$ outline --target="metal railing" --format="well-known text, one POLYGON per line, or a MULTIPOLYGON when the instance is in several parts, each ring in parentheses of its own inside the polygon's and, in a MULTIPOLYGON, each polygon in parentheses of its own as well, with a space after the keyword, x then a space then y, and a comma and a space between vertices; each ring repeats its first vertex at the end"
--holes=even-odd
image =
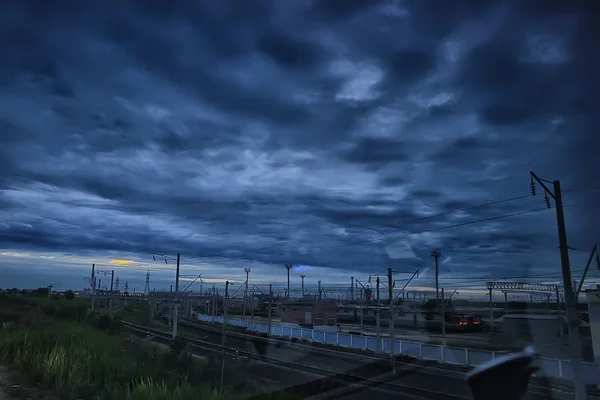
MULTIPOLYGON (((272 324, 270 333, 267 324, 240 319, 233 319, 227 318, 228 325, 242 327, 252 331, 267 333, 273 336, 295 338, 320 343, 343 347, 389 353, 390 347, 390 339, 371 337, 328 331, 320 331, 316 329, 289 327, 276 324, 272 324)), ((400 340, 394 340, 394 353, 420 359, 437 361, 450 364, 476 366, 491 360, 506 352, 500 352, 448 346, 400 340)), ((541 375, 572 380, 573 375, 570 360, 555 359, 542 357, 537 357, 541 375)), ((600 384, 600 367, 594 363, 584 363, 583 378, 586 384, 600 384)), ((223 324, 223 317, 197 314, 198 321, 223 324)))

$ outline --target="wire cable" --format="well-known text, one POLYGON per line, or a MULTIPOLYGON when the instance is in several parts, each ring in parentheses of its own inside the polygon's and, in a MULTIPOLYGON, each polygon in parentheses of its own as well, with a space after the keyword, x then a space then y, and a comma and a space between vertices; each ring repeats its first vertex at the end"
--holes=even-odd
MULTIPOLYGON (((463 211, 466 209, 471 209, 480 208, 492 205, 524 198, 529 196, 519 196, 511 198, 482 204, 466 208, 457 209, 447 212, 429 216, 394 224, 392 225, 401 225, 450 214, 463 211)), ((240 253, 244 254, 258 252, 273 249, 273 248, 285 245, 285 244, 278 243, 278 244, 262 247, 244 250, 234 250, 233 253, 240 253)), ((346 243, 330 247, 335 248, 348 246, 381 240, 385 240, 385 238, 378 238, 357 242, 346 243)), ((205 258, 228 256, 232 255, 232 252, 221 252, 201 256, 205 258)), ((542 208, 540 209, 536 209, 509 215, 509 216, 518 215, 525 213, 547 209, 546 208, 542 208)), ((495 219, 504 218, 503 216, 499 217, 492 217, 488 219, 480 220, 483 222, 490 220, 490 221, 495 219)), ((476 222, 468 222, 466 223, 456 224, 455 226, 467 225, 476 222)), ((442 229, 447 229, 445 228, 437 228, 430 231, 442 229)), ((423 233, 431 230, 426 230, 422 232, 414 232, 417 233, 423 233)), ((387 225, 391 226, 392 224, 387 225)))

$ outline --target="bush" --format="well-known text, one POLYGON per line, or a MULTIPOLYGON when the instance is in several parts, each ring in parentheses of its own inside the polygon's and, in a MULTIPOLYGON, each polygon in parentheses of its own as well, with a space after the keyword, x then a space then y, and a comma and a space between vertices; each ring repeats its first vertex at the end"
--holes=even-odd
POLYGON ((0 325, 4 323, 15 322, 19 321, 19 314, 13 311, 9 310, 0 310, 0 325))
POLYGON ((187 346, 187 340, 181 336, 177 336, 171 345, 171 349, 175 354, 179 355, 183 352, 184 352, 187 346))
POLYGON ((110 334, 117 333, 120 329, 120 319, 116 316, 109 316, 109 315, 94 311, 90 311, 86 318, 86 322, 92 326, 100 330, 110 334))
POLYGON ((83 305, 72 305, 70 304, 68 305, 65 304, 57 307, 54 316, 59 319, 69 320, 76 321, 80 321, 85 319, 88 312, 86 307, 83 305))
POLYGON ((57 308, 55 304, 51 303, 45 303, 41 305, 41 309, 43 313, 49 316, 55 316, 57 311, 57 308))

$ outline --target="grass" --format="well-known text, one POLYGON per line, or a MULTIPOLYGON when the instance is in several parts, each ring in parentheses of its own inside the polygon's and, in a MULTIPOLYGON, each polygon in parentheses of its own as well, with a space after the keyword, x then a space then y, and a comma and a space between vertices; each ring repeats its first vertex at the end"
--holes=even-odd
POLYGON ((85 302, 6 296, 0 296, 0 363, 7 365, 39 388, 50 389, 62 399, 125 399, 160 399, 181 400, 203 399, 216 400, 240 398, 240 386, 228 387, 226 393, 219 393, 214 386, 219 371, 215 363, 201 364, 195 361, 189 353, 163 350, 154 346, 142 345, 117 334, 120 320, 102 314, 88 311, 85 302))
POLYGON ((168 331, 167 325, 158 319, 150 319, 149 314, 149 309, 148 305, 143 303, 139 304, 127 304, 118 312, 115 315, 120 319, 131 323, 145 326, 159 330, 168 331))
MULTIPOLYGON (((96 312, 81 313, 86 303, 74 301, 0 296, 0 363, 9 366, 29 383, 41 389, 49 389, 63 400, 145 399, 150 400, 240 399, 250 394, 257 394, 266 392, 255 384, 235 365, 226 365, 225 374, 228 378, 224 392, 219 392, 221 362, 218 356, 201 362, 186 352, 185 343, 181 346, 173 345, 170 350, 166 347, 119 333, 119 318, 96 312)), ((142 308, 130 307, 124 316, 142 317, 149 314, 142 308)), ((292 399, 296 396, 267 395, 266 399, 292 399)))
POLYGON ((212 384, 214 377, 212 371, 200 369, 186 354, 177 355, 169 352, 160 353, 129 344, 123 344, 115 337, 83 324, 75 322, 59 321, 50 321, 43 328, 35 329, 14 325, 3 328, 0 335, 0 361, 12 365, 18 371, 40 387, 52 389, 63 399, 169 399, 221 399, 236 398, 233 393, 217 393, 212 384), (188 382, 188 376, 192 376, 205 384, 192 385, 188 382))

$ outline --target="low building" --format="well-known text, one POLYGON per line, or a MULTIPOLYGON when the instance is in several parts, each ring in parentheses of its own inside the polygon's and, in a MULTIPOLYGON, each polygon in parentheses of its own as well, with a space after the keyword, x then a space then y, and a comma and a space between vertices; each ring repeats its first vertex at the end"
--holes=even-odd
POLYGON ((336 320, 337 306, 335 302, 331 301, 290 301, 279 304, 279 312, 282 324, 289 324, 303 326, 337 326, 336 320))

